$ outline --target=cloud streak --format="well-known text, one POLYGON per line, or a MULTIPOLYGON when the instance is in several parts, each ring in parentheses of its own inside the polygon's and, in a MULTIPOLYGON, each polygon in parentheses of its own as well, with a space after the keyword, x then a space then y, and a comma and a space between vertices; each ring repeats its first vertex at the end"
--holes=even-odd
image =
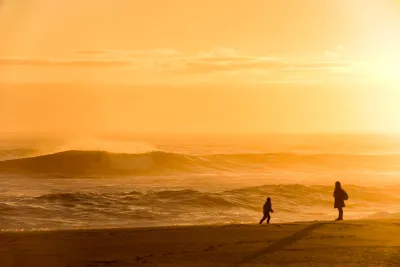
POLYGON ((132 63, 128 61, 108 60, 60 60, 52 59, 30 58, 0 58, 0 66, 10 66, 41 67, 120 67, 127 66, 132 63))
POLYGON ((168 57, 177 56, 181 54, 180 52, 174 49, 154 49, 152 50, 83 50, 77 51, 77 54, 86 56, 90 56, 113 57, 124 57, 128 58, 145 57, 168 57))
POLYGON ((347 62, 294 62, 286 61, 274 58, 258 57, 233 57, 229 58, 193 58, 184 60, 184 71, 191 73, 201 72, 202 73, 209 73, 223 71, 223 72, 238 71, 293 71, 327 71, 351 66, 351 63, 347 62))
MULTIPOLYGON (((86 71, 102 73, 97 79, 106 79, 122 81, 134 81, 144 83, 155 81, 176 82, 224 82, 228 81, 234 83, 246 81, 251 82, 262 82, 277 81, 294 83, 303 81, 332 79, 344 73, 348 75, 355 72, 358 68, 356 62, 347 62, 333 58, 324 60, 321 54, 321 61, 296 61, 283 58, 263 56, 243 55, 232 49, 219 48, 209 51, 202 51, 192 56, 173 49, 137 50, 83 50, 77 51, 74 59, 26 58, 0 58, 0 67, 29 67, 46 77, 49 69, 55 74, 59 72, 58 68, 69 67, 73 70, 77 77, 86 78, 86 71)), ((58 77, 63 77, 61 72, 58 77)))
POLYGON ((78 56, 77 59, 67 60, 43 58, 0 58, 0 66, 10 66, 65 67, 131 67, 135 66, 135 70, 141 67, 145 69, 166 69, 174 71, 190 73, 203 73, 262 70, 271 71, 321 70, 321 71, 351 66, 351 63, 330 61, 322 62, 293 62, 271 57, 243 56, 239 56, 235 50, 222 48, 208 52, 203 51, 193 56, 188 56, 176 50, 172 49, 140 50, 83 50, 77 51, 78 56))

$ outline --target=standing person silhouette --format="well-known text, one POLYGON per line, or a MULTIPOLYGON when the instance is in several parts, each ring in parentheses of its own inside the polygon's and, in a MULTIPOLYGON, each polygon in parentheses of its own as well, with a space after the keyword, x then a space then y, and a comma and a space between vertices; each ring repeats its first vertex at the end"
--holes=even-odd
POLYGON ((348 199, 348 196, 346 192, 342 189, 341 184, 338 180, 335 184, 335 189, 333 195, 334 199, 335 197, 334 204, 334 208, 337 208, 339 213, 338 218, 335 220, 343 220, 343 208, 345 207, 345 203, 344 201, 348 199))

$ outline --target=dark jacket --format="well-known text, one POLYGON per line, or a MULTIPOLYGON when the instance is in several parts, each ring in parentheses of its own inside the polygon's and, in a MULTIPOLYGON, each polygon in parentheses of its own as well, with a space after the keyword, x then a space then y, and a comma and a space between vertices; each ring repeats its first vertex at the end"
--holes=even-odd
POLYGON ((345 201, 344 203, 346 193, 345 192, 343 189, 337 189, 339 190, 335 190, 333 195, 335 199, 334 204, 334 208, 338 208, 345 207, 345 201))
POLYGON ((266 213, 270 213, 272 210, 272 203, 270 202, 266 202, 263 207, 263 212, 266 213))

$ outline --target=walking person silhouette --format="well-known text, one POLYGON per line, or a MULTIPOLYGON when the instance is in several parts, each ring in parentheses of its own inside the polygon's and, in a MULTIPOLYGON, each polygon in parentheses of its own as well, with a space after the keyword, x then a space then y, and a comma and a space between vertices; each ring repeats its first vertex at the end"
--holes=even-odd
POLYGON ((268 197, 263 207, 263 218, 260 220, 259 224, 262 224, 267 218, 267 223, 269 224, 271 218, 270 213, 271 211, 272 213, 274 212, 272 208, 271 198, 269 197, 268 197))

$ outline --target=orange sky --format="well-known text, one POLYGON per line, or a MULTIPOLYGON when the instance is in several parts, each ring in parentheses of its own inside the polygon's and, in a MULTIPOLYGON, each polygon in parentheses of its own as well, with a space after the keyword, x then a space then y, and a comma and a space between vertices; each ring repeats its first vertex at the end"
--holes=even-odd
POLYGON ((65 1, 43 0, 1 0, 0 8, 0 131, 142 131, 161 132, 306 132, 369 131, 392 132, 400 130, 400 71, 400 2, 393 0, 325 0, 237 0, 192 0, 146 1, 124 0, 71 0, 65 1))

